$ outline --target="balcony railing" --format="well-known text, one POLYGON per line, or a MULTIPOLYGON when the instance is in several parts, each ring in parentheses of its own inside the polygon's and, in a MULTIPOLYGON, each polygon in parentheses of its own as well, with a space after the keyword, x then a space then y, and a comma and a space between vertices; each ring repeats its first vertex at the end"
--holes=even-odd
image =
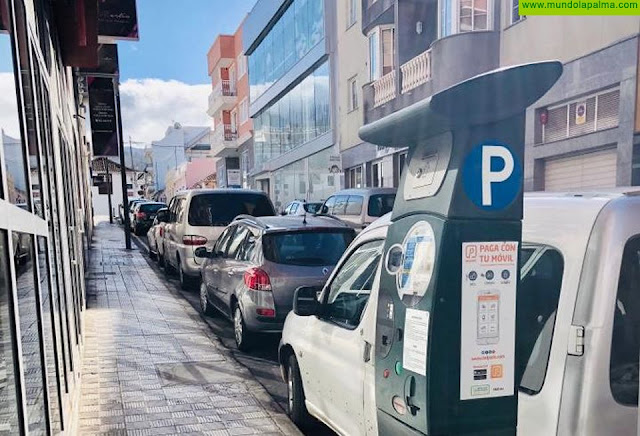
POLYGON ((403 94, 425 83, 431 79, 431 51, 428 50, 413 58, 401 66, 402 80, 402 84, 401 91, 403 94))
POLYGON ((233 128, 230 124, 223 124, 216 127, 214 131, 214 136, 213 140, 214 144, 216 143, 233 141, 237 140, 238 135, 237 130, 233 128))
POLYGON ((378 107, 392 100, 396 97, 396 70, 392 70, 392 71, 388 73, 372 83, 374 91, 374 107, 378 107))

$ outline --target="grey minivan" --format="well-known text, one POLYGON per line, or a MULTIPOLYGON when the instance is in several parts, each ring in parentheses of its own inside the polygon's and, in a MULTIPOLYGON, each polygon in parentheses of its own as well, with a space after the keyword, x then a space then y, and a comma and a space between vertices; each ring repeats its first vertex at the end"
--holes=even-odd
POLYGON ((181 192, 174 196, 169 205, 169 218, 164 227, 164 235, 162 239, 162 249, 164 265, 166 273, 178 272, 182 287, 187 288, 199 279, 202 260, 195 257, 194 252, 199 247, 206 247, 211 249, 226 226, 233 221, 236 216, 245 214, 255 216, 274 216, 275 212, 272 204, 265 192, 243 189, 198 189, 181 192))
POLYGON ((211 251, 203 247, 195 252, 203 260, 200 293, 201 310, 205 313, 210 313, 214 307, 233 321, 236 342, 240 350, 250 347, 254 332, 280 332, 287 315, 292 308, 295 289, 301 286, 322 286, 337 262, 355 236, 354 230, 344 223, 331 217, 295 216, 257 218, 245 216, 237 219, 225 229, 211 251))
POLYGON ((364 228, 374 221, 392 210, 397 190, 396 188, 364 188, 362 189, 345 189, 334 194, 327 199, 322 206, 319 213, 324 214, 333 215, 344 221, 358 231, 364 228))

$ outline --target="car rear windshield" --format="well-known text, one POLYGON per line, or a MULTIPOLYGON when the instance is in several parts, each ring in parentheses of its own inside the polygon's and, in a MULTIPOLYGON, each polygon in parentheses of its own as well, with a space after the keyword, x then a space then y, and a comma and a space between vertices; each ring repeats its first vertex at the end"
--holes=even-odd
POLYGON ((380 217, 392 211, 395 198, 396 194, 378 194, 370 196, 368 206, 368 215, 372 217, 380 217))
POLYGON ((163 208, 166 208, 166 205, 162 204, 144 204, 140 206, 139 210, 143 212, 150 213, 155 213, 159 210, 163 208))
POLYGON ((258 194, 245 194, 219 193, 217 194, 206 194, 194 196, 191 201, 191 205, 189 211, 189 224, 193 226, 227 226, 237 215, 246 214, 254 216, 271 216, 275 215, 272 205, 266 196, 258 194))
POLYGON ((316 230, 312 231, 297 231, 267 234, 263 238, 263 250, 265 258, 272 262, 285 265, 310 266, 328 266, 336 264, 353 238, 353 233, 344 231, 316 230))
POLYGON ((322 203, 304 203, 304 208, 307 213, 314 214, 319 212, 320 208, 322 205, 322 203))

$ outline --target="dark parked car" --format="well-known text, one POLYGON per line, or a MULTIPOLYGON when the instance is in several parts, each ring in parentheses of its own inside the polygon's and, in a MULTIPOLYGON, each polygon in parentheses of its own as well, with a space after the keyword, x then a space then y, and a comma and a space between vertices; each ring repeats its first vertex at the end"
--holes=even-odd
POLYGON ((292 310, 294 291, 301 286, 322 286, 343 253, 355 236, 354 230, 344 223, 331 217, 297 216, 275 217, 251 217, 245 216, 236 218, 222 233, 211 251, 203 247, 196 250, 196 257, 205 258, 201 272, 200 302, 202 311, 208 313, 214 307, 233 321, 236 343, 241 350, 250 347, 255 332, 281 332, 286 315, 292 310))
POLYGON ((160 209, 167 208, 166 204, 158 202, 145 202, 136 204, 134 208, 133 219, 130 226, 136 235, 143 235, 152 225, 157 213, 160 209))

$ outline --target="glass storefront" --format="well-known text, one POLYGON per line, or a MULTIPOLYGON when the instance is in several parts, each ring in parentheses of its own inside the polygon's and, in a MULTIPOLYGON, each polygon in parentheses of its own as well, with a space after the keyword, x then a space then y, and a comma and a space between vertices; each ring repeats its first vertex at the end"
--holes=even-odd
POLYGON ((290 91, 254 117, 254 165, 259 166, 268 161, 325 133, 330 130, 330 99, 329 64, 325 62, 309 74, 290 91))
POLYGON ((299 60, 324 38, 324 19, 323 0, 294 0, 249 57, 250 99, 255 100, 261 95, 299 60))
MULTIPOLYGON (((8 2, 9 14, 0 20, 0 84, 6 92, 0 98, 3 113, 0 117, 0 144, 4 157, 0 164, 0 197, 7 201, 0 204, 0 214, 8 219, 0 230, 0 434, 58 434, 65 431, 64 412, 74 400, 74 351, 81 340, 81 313, 84 302, 83 263, 81 236, 82 223, 76 212, 82 208, 81 163, 78 159, 79 148, 76 122, 61 100, 74 94, 68 87, 72 80, 68 69, 51 70, 60 66, 48 35, 48 7, 42 2, 31 5, 29 16, 23 0, 8 2), (28 31, 34 12, 37 19, 34 32, 28 31), (66 142, 63 131, 71 137, 66 142), (69 279, 65 280, 65 271, 69 271, 69 279), (26 214, 33 214, 29 219, 24 219, 26 214)), ((0 9, 0 15, 7 11, 6 6, 0 9)))
POLYGON ((292 200, 305 200, 314 202, 324 200, 340 188, 340 175, 330 171, 329 163, 333 148, 329 148, 306 158, 302 159, 273 172, 272 179, 274 206, 278 212, 292 200))

